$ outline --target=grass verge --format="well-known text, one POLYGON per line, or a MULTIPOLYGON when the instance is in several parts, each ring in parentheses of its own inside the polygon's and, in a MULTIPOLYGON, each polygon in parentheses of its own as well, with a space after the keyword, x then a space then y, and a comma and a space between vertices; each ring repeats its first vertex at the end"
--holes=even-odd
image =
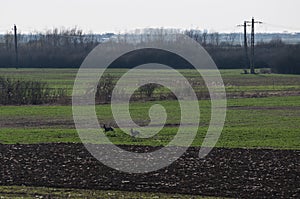
POLYGON ((199 199, 197 198, 208 199, 217 199, 217 197, 209 197, 190 195, 174 194, 156 193, 134 192, 119 191, 103 190, 94 190, 72 189, 51 188, 41 187, 37 187, 15 186, 0 186, 0 192, 1 198, 18 198, 23 199, 38 198, 68 198, 72 199, 89 198, 94 198, 109 199, 113 198, 134 199, 150 199, 158 198, 162 199, 175 198, 180 198, 185 199, 192 198, 199 199))

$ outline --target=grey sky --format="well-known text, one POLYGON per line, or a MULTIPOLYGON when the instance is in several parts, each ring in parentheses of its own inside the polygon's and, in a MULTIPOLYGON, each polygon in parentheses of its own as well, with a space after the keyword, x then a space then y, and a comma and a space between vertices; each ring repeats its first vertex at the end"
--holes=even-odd
POLYGON ((132 0, 5 0, 1 0, 0 25, 0 33, 10 29, 13 24, 17 24, 20 30, 24 32, 35 30, 45 30, 46 28, 61 27, 73 27, 76 25, 86 31, 92 30, 94 32, 116 32, 130 30, 137 28, 164 27, 171 28, 192 28, 207 29, 211 31, 224 31, 229 32, 239 30, 234 26, 241 23, 246 19, 250 20, 253 15, 258 20, 266 22, 266 25, 258 27, 258 31, 300 31, 299 24, 300 14, 299 10, 300 6, 300 0, 254 0, 250 1, 238 0, 132 0))

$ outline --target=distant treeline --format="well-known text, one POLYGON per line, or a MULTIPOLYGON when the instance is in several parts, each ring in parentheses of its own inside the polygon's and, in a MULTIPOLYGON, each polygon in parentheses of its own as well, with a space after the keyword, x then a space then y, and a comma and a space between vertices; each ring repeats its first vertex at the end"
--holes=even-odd
MULTIPOLYGON (((18 47, 19 53, 19 61, 18 66, 16 65, 14 45, 14 38, 11 33, 7 33, 0 42, 0 67, 45 68, 78 68, 84 59, 91 50, 101 42, 101 39, 105 39, 112 35, 106 35, 84 34, 82 30, 75 29, 66 29, 60 30, 56 29, 50 30, 45 33, 39 33, 19 35, 19 43, 18 47)), ((189 36, 201 44, 210 54, 220 69, 242 69, 246 68, 245 60, 244 47, 237 44, 237 34, 227 34, 225 39, 220 37, 220 33, 209 33, 190 30, 184 33, 189 36)), ((256 68, 272 68, 272 72, 300 74, 300 44, 286 44, 279 38, 277 37, 266 43, 262 42, 257 42, 255 50, 255 64, 256 68)), ((188 68, 192 67, 186 61, 175 56, 174 54, 153 50, 146 53, 143 52, 137 52, 126 55, 112 64, 111 67, 124 68, 130 68, 140 64, 147 63, 147 61, 157 61, 157 62, 170 65, 175 68, 188 68)))
MULTIPOLYGON (((22 67, 27 68, 27 67, 34 68, 38 67, 45 68, 51 67, 58 68, 74 68, 79 67, 85 56, 99 43, 93 34, 88 35, 84 35, 81 30, 73 29, 60 30, 54 29, 55 30, 50 30, 45 33, 37 33, 22 35, 18 35, 18 40, 19 62, 18 67, 22 67)), ((14 36, 8 33, 3 38, 4 41, 0 43, 0 67, 16 67, 14 40, 14 36)))

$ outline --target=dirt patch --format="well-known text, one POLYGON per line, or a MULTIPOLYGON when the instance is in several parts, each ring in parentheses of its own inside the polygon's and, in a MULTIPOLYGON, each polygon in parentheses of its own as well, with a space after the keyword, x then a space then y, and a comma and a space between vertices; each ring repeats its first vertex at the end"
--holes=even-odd
MULTIPOLYGON (((0 145, 0 185, 18 185, 75 188, 104 189, 134 191, 157 192, 195 194, 214 196, 219 196, 239 198, 300 198, 300 151, 286 150, 240 149, 230 149, 216 148, 204 159, 199 159, 198 154, 199 148, 192 147, 179 159, 168 167, 155 172, 144 174, 127 174, 112 169, 99 162, 89 154, 82 144, 62 144, 13 145, 0 145)), ((141 152, 154 151, 157 147, 143 146, 122 146, 122 148, 131 151, 141 152)))
POLYGON ((8 119, 2 119, 0 120, 0 124, 1 128, 27 128, 32 127, 47 128, 51 127, 51 128, 55 127, 66 128, 75 128, 75 125, 73 120, 53 119, 37 119, 33 120, 24 118, 19 118, 14 120, 8 119))
POLYGON ((298 90, 294 91, 269 91, 266 90, 262 91, 235 91, 227 92, 226 95, 227 99, 238 98, 257 98, 274 97, 280 97, 295 96, 299 96, 300 94, 300 93, 298 90))
POLYGON ((229 106, 228 109, 245 110, 300 110, 300 107, 296 106, 229 106))
MULTIPOLYGON (((60 128, 75 129, 75 124, 73 120, 55 119, 46 119, 32 120, 24 118, 19 118, 17 120, 3 119, 4 118, 0 119, 0 127, 3 128, 28 128, 37 127, 42 129, 51 127, 60 128)), ((119 128, 115 121, 99 121, 100 127, 104 124, 111 126, 115 128, 119 128)), ((141 120, 140 121, 136 121, 134 122, 140 126, 145 126, 149 125, 149 121, 141 120)), ((174 123, 167 123, 163 125, 166 127, 177 127, 181 124, 177 123, 173 124, 174 123)), ((184 124, 182 125, 189 126, 197 126, 200 124, 184 124)), ((161 124, 152 124, 152 127, 159 126, 161 126, 161 124)), ((121 127, 126 127, 130 128, 132 126, 128 125, 124 125, 121 127)))

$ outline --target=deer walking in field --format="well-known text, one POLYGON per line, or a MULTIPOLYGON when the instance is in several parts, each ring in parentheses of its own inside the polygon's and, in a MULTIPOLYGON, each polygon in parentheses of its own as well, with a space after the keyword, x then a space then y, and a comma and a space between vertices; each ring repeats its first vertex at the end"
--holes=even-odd
POLYGON ((111 127, 107 127, 104 123, 103 128, 105 133, 106 132, 113 131, 114 133, 114 129, 111 127))
POLYGON ((131 129, 131 136, 135 138, 137 136, 141 133, 140 132, 136 130, 131 129))

